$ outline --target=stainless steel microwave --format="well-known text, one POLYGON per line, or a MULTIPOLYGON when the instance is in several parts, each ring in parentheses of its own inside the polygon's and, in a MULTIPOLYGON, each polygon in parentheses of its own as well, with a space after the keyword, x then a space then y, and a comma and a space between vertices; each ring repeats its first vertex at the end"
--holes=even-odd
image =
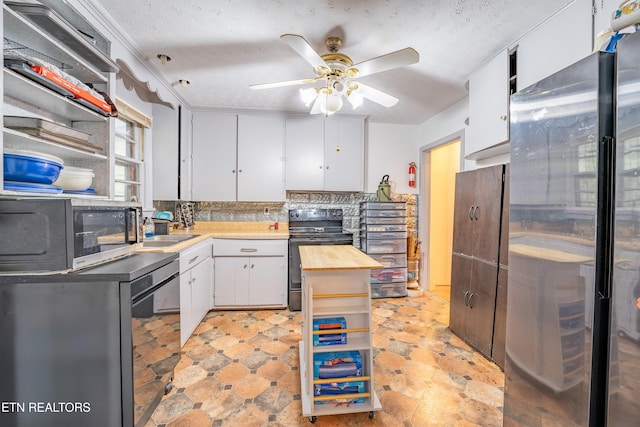
POLYGON ((68 199, 23 198, 19 199, 0 199, 0 273, 21 272, 43 272, 75 270, 127 255, 135 251, 134 244, 141 241, 140 226, 141 208, 119 202, 101 201, 87 201, 83 199, 68 199))

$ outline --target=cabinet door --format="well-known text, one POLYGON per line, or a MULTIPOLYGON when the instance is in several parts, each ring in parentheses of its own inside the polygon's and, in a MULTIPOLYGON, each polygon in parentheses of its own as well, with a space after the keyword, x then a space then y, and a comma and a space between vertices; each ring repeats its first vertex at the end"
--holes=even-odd
POLYGON ((285 124, 286 138, 286 190, 323 190, 324 186, 324 120, 316 118, 288 118, 285 124))
POLYGON ((238 121, 238 201, 285 201, 284 172, 284 122, 282 117, 266 116, 240 115, 238 121))
POLYGON ((232 306, 238 304, 236 294, 246 294, 246 291, 238 290, 242 286, 247 287, 247 280, 244 278, 248 271, 246 265, 243 272, 243 267, 242 259, 231 257, 217 257, 213 260, 215 265, 214 272, 214 307, 225 306, 232 306))
POLYGON ((363 191, 364 145, 363 131, 364 124, 362 119, 352 119, 331 117, 325 120, 325 130, 324 153, 325 165, 324 190, 331 191, 363 191))
POLYGON ((233 115, 208 112, 193 112, 192 168, 192 188, 191 201, 236 201, 236 166, 237 116, 233 115))
POLYGON ((286 257, 255 257, 250 259, 250 271, 251 276, 249 294, 249 305, 259 306, 260 305, 271 305, 286 306, 287 300, 287 261, 286 257))
POLYGON ((192 330, 193 319, 191 307, 191 295, 190 270, 180 274, 180 318, 181 340, 181 346, 183 346, 192 333, 193 329, 192 330))
POLYGON ((451 290, 450 309, 450 321, 449 319, 450 328, 457 336, 464 338, 467 334, 468 327, 467 322, 468 311, 467 308, 467 300, 469 293, 471 274, 472 259, 454 254, 452 258, 451 290))
POLYGON ((465 155, 484 149, 508 139, 508 124, 509 78, 508 74, 509 56, 505 49, 493 59, 470 75, 469 86, 469 137, 465 143, 465 155))
POLYGON ((477 349, 489 359, 491 356, 491 349, 493 333, 497 279, 497 265, 481 261, 473 260, 471 267, 471 280, 470 293, 467 299, 467 313, 468 311, 466 341, 477 349))
POLYGON ((212 260, 210 256, 191 269, 191 283, 192 305, 192 312, 194 327, 195 329, 209 310, 211 306, 211 286, 213 270, 212 269, 212 260))
POLYGON ((153 186, 152 188, 154 200, 178 200, 178 168, 180 160, 179 151, 179 124, 178 111, 163 105, 157 104, 153 104, 152 150, 152 175, 153 186))
POLYGON ((456 174, 455 185, 454 208, 453 243, 452 249, 454 253, 468 255, 469 257, 472 253, 473 225, 474 227, 473 214, 473 209, 475 205, 475 171, 461 172, 456 174))
POLYGON ((474 192, 474 203, 475 207, 473 213, 473 236, 471 240, 472 246, 471 254, 475 257, 496 263, 499 254, 499 250, 502 204, 502 189, 503 169, 502 165, 473 170, 474 192))

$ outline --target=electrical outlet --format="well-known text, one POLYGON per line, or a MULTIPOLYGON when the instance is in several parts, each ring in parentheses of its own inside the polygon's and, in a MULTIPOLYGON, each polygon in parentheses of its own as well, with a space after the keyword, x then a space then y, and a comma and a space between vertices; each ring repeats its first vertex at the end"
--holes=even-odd
POLYGON ((269 208, 267 207, 265 207, 263 213, 265 214, 263 215, 268 215, 269 213, 269 208))

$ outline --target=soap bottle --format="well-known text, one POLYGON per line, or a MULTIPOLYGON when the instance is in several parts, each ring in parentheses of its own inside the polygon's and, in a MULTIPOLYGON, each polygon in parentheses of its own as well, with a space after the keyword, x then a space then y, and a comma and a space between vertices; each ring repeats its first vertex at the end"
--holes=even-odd
POLYGON ((150 217, 145 217, 144 222, 144 237, 146 238, 153 237, 155 234, 155 227, 153 222, 150 217))

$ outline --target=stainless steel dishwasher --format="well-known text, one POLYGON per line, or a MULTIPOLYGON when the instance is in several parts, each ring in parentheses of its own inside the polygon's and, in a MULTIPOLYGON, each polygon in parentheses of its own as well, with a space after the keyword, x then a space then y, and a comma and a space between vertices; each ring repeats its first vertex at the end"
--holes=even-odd
POLYGON ((0 389, 0 402, 9 402, 8 411, 0 411, 0 425, 25 427, 90 426, 144 426, 166 389, 170 386, 174 369, 180 357, 180 313, 159 312, 154 307, 154 294, 163 288, 179 286, 177 253, 139 253, 124 258, 68 274, 0 276, 0 340, 4 348, 0 352, 0 375, 3 380, 0 389))

